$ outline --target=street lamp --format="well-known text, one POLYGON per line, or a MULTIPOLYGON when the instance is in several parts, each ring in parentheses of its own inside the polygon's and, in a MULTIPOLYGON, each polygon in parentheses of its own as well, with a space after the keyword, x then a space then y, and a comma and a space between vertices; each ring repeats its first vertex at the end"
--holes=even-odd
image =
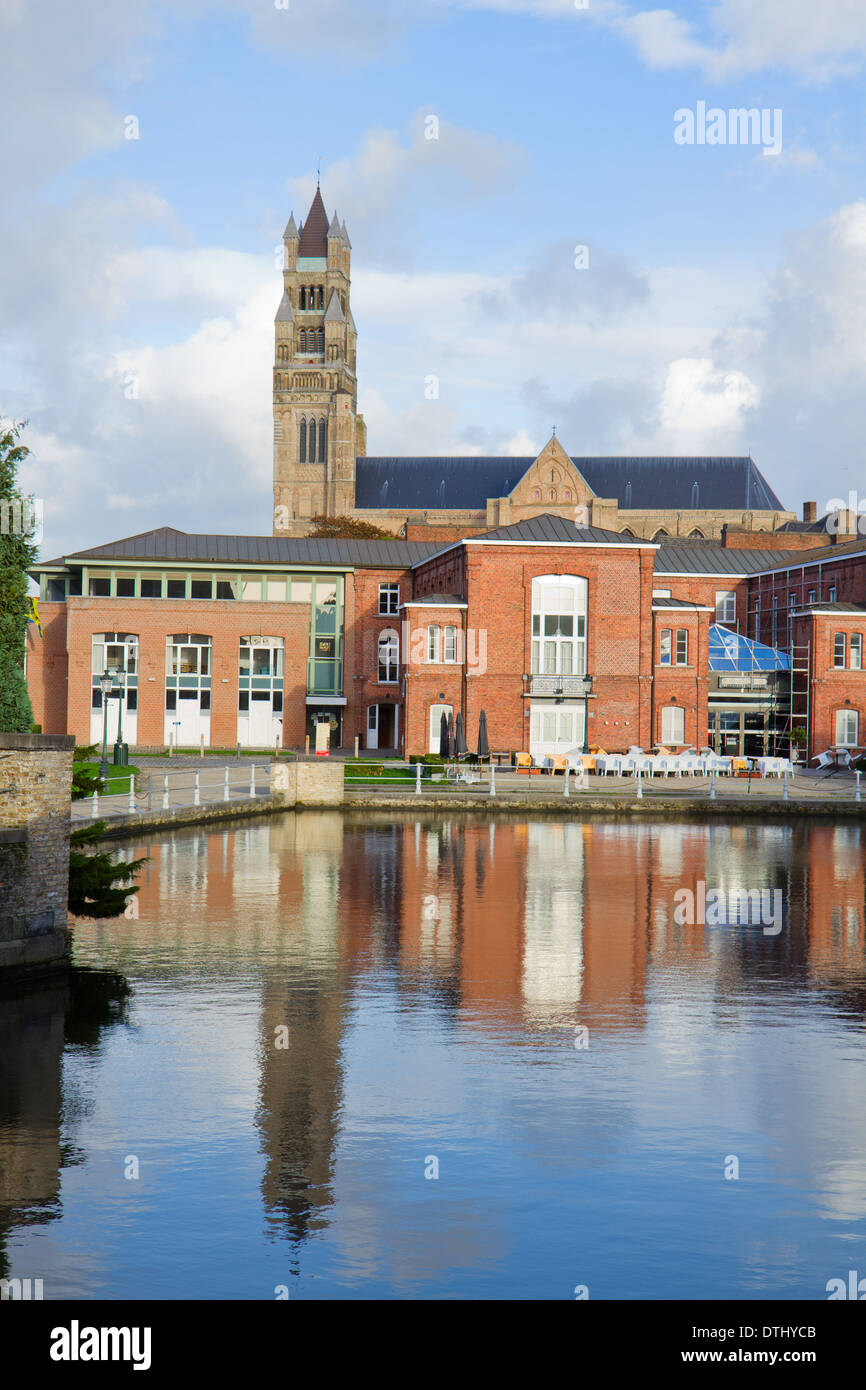
POLYGON ((588 700, 592 690, 593 680, 593 675, 585 674, 582 678, 584 705, 584 718, 585 732, 583 749, 582 751, 584 755, 589 755, 588 730, 588 700))
POLYGON ((113 686, 113 670, 109 668, 99 677, 99 684, 102 694, 102 700, 104 719, 102 756, 99 768, 99 775, 102 780, 107 779, 109 775, 109 767, 107 759, 107 733, 108 699, 113 686))

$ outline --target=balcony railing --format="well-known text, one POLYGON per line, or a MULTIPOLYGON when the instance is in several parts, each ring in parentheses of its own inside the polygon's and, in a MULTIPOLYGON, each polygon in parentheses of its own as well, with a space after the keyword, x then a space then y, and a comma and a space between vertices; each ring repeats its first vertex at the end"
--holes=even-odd
POLYGON ((584 696, 584 677, 580 675, 534 674, 530 678, 530 694, 534 696, 557 696, 573 698, 584 696))

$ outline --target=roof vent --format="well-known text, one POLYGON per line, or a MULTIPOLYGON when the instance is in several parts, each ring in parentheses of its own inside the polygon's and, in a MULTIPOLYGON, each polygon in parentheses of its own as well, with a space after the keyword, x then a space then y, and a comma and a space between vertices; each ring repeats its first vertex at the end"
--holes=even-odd
POLYGON ((699 497, 700 499, 699 486, 696 480, 693 484, 691 495, 691 509, 698 509, 700 504, 699 497))

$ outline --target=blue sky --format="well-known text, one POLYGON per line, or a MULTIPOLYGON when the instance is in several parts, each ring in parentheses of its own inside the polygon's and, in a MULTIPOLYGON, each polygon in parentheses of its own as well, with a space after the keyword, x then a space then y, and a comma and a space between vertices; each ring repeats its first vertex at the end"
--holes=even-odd
POLYGON ((45 555, 170 523, 186 530, 270 530, 272 318, 281 292, 274 251, 289 212, 305 213, 320 156, 325 206, 346 218, 353 243, 353 304, 359 332, 359 392, 371 454, 480 453, 533 453, 556 425, 570 453, 752 453, 789 508, 859 490, 866 395, 866 210, 863 149, 866 6, 846 0, 691 0, 664 11, 613 0, 451 0, 290 0, 286 10, 267 0, 118 7, 106 0, 32 7, 0 0, 0 43, 11 59, 0 103, 4 205, 0 213, 0 415, 29 418, 33 457, 24 483, 45 501, 45 555), (676 145, 673 112, 698 104, 782 110, 782 154, 768 157, 755 145, 676 145), (439 400, 424 398, 427 375, 440 377, 439 400), (575 269, 574 246, 589 247, 589 268, 575 269), (124 119, 136 116, 139 139, 124 139, 124 119), (424 121, 438 117, 439 139, 424 139, 424 121))

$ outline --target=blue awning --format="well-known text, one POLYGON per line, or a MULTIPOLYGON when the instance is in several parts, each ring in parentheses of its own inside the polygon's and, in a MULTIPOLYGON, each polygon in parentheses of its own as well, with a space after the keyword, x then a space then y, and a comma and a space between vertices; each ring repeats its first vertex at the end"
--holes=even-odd
POLYGON ((715 624, 709 627, 709 668, 711 672, 725 672, 790 671, 790 658, 786 653, 715 624))

